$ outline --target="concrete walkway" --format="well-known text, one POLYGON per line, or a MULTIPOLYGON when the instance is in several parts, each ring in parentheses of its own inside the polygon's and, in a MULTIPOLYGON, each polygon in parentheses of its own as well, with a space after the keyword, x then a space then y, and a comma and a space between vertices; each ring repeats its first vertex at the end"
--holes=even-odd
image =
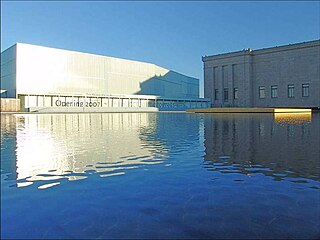
POLYGON ((194 113, 308 113, 312 111, 311 109, 307 109, 289 108, 206 108, 202 109, 193 109, 187 110, 187 112, 194 113))

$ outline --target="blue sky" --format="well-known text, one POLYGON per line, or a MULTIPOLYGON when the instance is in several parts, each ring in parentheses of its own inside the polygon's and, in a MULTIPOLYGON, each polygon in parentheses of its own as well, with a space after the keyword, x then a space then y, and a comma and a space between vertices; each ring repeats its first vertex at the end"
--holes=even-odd
POLYGON ((193 1, 183 2, 138 2, 134 1, 122 2, 105 2, 101 1, 93 2, 76 1, 18 2, 1 1, 1 52, 15 43, 20 42, 124 58, 153 63, 200 79, 201 87, 203 79, 203 68, 201 56, 241 50, 247 48, 256 49, 312 40, 320 39, 320 5, 319 1, 307 2, 292 2, 288 1, 280 2, 244 2, 230 2, 209 1, 197 2, 193 1))

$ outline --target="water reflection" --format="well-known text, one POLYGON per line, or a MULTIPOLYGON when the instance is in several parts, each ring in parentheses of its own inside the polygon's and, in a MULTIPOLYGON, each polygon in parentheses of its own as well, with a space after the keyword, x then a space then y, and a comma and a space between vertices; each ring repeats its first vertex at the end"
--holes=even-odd
POLYGON ((319 134, 320 130, 319 114, 314 114, 311 122, 311 114, 279 114, 273 116, 268 114, 264 115, 248 114, 221 114, 212 116, 205 115, 205 167, 211 170, 223 173, 238 173, 248 175, 257 173, 261 173, 268 176, 272 176, 276 180, 282 180, 285 178, 294 178, 292 181, 299 181, 296 178, 304 178, 320 181, 319 171, 320 172, 319 134))
MULTIPOLYGON (((168 152, 165 142, 156 137, 145 137, 156 130, 157 119, 155 114, 138 114, 115 113, 111 114, 73 114, 9 115, 1 115, 1 127, 2 167, 3 173, 10 173, 7 178, 18 180, 17 187, 27 186, 38 180, 55 180, 65 178, 71 181, 85 178, 92 172, 97 172, 103 177, 125 174, 125 170, 162 162, 167 158, 168 152), (9 145, 11 149, 4 149, 9 145), (11 161, 16 158, 16 162, 11 161)), ((56 183, 51 182, 38 188, 53 187, 56 183)))
POLYGON ((104 114, 1 115, 1 180, 2 194, 1 201, 2 217, 1 226, 3 238, 31 239, 44 238, 103 238, 107 239, 128 238, 216 238, 221 239, 236 238, 247 239, 251 238, 286 239, 293 238, 310 239, 319 237, 319 140, 320 114, 313 114, 311 121, 276 121, 274 115, 238 114, 220 114, 112 113, 104 114), (70 182, 82 178, 86 180, 70 182), (16 188, 31 185, 30 187, 16 188))
MULTIPOLYGON (((16 180, 16 186, 23 187, 30 185, 37 181, 43 181, 43 188, 57 185, 60 179, 79 180, 86 178, 93 173, 97 173, 102 177, 121 176, 131 169, 141 168, 145 169, 150 164, 159 164, 171 157, 173 159, 184 158, 182 168, 194 166, 202 159, 201 155, 204 150, 205 169, 225 173, 238 173, 247 175, 261 173, 267 176, 271 176, 276 180, 281 180, 285 178, 295 178, 291 181, 301 181, 297 178, 305 178, 320 181, 319 154, 319 114, 288 114, 278 113, 274 115, 266 114, 261 115, 253 114, 217 114, 213 115, 129 113, 113 113, 111 114, 33 114, 1 115, 1 175, 5 175, 7 180, 16 180)), ((164 165, 171 166, 171 161, 164 165)))
POLYGON ((300 113, 274 113, 274 121, 277 123, 288 123, 297 124, 306 123, 310 123, 312 118, 312 112, 305 112, 300 113))

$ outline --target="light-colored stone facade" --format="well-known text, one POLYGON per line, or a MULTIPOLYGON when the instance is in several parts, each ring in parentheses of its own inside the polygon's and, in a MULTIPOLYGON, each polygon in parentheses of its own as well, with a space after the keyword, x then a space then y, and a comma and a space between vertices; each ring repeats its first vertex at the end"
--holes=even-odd
POLYGON ((204 97, 212 99, 212 107, 311 107, 315 108, 320 107, 320 40, 313 41, 256 50, 246 49, 241 51, 203 57, 204 67, 204 97))

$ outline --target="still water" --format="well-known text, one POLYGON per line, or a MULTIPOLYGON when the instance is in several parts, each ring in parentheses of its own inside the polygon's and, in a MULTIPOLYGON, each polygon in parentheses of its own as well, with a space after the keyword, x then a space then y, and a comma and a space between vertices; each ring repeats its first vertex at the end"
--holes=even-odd
POLYGON ((93 114, 1 114, 1 238, 237 238, 320 238, 320 113, 309 115, 229 114, 140 113, 97 113, 93 114))

